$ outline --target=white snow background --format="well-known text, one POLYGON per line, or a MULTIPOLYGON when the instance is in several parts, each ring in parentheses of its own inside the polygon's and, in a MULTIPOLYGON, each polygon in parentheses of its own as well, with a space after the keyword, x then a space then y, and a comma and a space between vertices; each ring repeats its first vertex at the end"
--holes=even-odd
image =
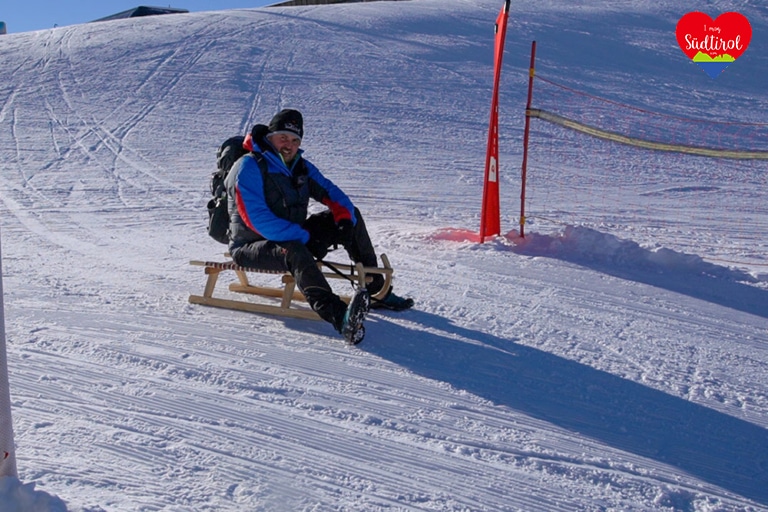
MULTIPOLYGON (((590 141, 590 153, 607 177, 593 180, 584 196, 576 192, 593 169, 570 158, 580 147, 533 137, 532 178, 548 173, 529 193, 563 189, 559 205, 534 204, 524 240, 516 236, 530 43, 538 41, 537 71, 570 86, 645 109, 713 121, 768 123, 768 11, 759 1, 617 1, 601 7, 585 1, 512 2, 500 96, 502 236, 480 245, 464 234, 478 229, 493 62, 493 28, 501 0, 415 0, 290 8, 262 8, 119 20, 0 37, 0 221, 8 359, 19 477, 0 484, 0 510, 70 511, 363 511, 768 510, 768 208, 766 164, 664 156, 604 142, 590 141), (207 185, 219 143, 288 106, 305 113, 305 153, 360 206, 377 246, 395 265, 395 290, 418 302, 411 312, 370 314, 364 343, 348 348, 327 323, 270 317, 190 305, 187 296, 202 291, 204 275, 189 259, 221 259, 224 248, 205 234, 207 185), (711 15, 737 10, 749 18, 754 36, 745 54, 714 81, 684 56, 673 37, 677 20, 692 9, 711 15), (597 208, 587 218, 564 224, 536 221, 534 209, 574 213, 596 197, 612 197, 615 204, 654 204, 650 214, 597 208)), ((767 149, 764 137, 744 137, 748 149, 767 149)), ((690 132, 689 142, 718 146, 690 132)))

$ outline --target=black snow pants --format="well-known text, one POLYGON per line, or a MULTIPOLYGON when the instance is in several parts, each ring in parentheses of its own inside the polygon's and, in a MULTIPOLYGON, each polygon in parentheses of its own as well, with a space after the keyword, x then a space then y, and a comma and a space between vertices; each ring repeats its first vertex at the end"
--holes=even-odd
MULTIPOLYGON (((338 330, 347 305, 333 292, 327 280, 317 265, 314 257, 307 247, 299 241, 276 242, 267 240, 261 240, 231 249, 231 255, 234 262, 240 266, 264 270, 288 272, 295 278, 298 288, 305 296, 310 306, 320 317, 329 322, 338 330)), ((352 261, 370 267, 377 267, 376 255, 362 216, 356 208, 355 213, 357 221, 355 225, 351 244, 344 247, 352 261)), ((327 210, 310 216, 303 225, 313 239, 319 240, 329 248, 340 244, 337 227, 330 211, 327 210)), ((366 286, 371 296, 379 291, 384 283, 383 275, 375 274, 371 283, 366 286)))

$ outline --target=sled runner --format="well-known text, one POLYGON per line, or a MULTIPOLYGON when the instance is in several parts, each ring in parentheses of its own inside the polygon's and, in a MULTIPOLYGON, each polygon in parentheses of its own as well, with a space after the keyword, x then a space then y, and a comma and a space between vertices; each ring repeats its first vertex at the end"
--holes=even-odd
MULTIPOLYGON (((306 301, 304 295, 296 290, 295 279, 289 273, 268 271, 238 266, 233 261, 217 262, 192 260, 190 265, 203 267, 207 278, 203 295, 189 295, 189 303, 243 311, 308 319, 321 319, 311 308, 295 305, 294 301, 306 301), (213 296, 220 273, 233 270, 238 280, 228 286, 230 291, 274 300, 272 304, 262 301, 239 300, 213 296), (282 286, 266 287, 253 284, 249 281, 248 273, 274 274, 280 276, 282 286), (278 306, 274 299, 281 299, 278 306)), ((381 254, 382 267, 365 267, 361 264, 354 265, 329 262, 317 262, 327 279, 345 279, 363 287, 371 274, 382 274, 385 282, 380 292, 370 298, 374 300, 384 298, 391 285, 393 270, 386 255, 381 254)), ((351 296, 341 296, 342 300, 349 302, 351 296)))

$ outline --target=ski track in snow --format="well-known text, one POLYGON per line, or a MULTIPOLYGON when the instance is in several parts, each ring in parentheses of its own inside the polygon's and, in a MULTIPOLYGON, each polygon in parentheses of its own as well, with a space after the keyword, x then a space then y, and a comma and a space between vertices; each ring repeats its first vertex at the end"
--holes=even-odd
MULTIPOLYGON (((550 231, 535 219, 525 242, 510 234, 483 245, 439 236, 440 228, 475 229, 479 207, 492 40, 497 1, 423 2, 228 11, 120 22, 85 25, 4 37, 0 65, 12 71, 0 109, 0 196, 6 324, 19 478, 64 499, 72 511, 143 510, 421 510, 461 511, 646 510, 768 510, 768 289, 759 251, 765 247, 764 169, 756 166, 720 179, 718 164, 703 160, 693 183, 681 183, 687 172, 594 207, 591 223, 550 231), (203 288, 203 276, 187 260, 221 258, 224 248, 204 235, 206 188, 218 141, 266 120, 281 106, 300 106, 307 120, 306 154, 358 203, 380 249, 396 267, 395 290, 418 301, 413 312, 370 314, 365 343, 349 348, 322 322, 273 318, 189 305, 186 296, 203 288), (709 231, 693 231, 702 202, 680 214, 689 193, 705 193, 715 209, 753 217, 739 228, 739 240, 715 246, 712 232, 727 229, 728 215, 709 231), (622 228, 613 205, 652 201, 659 218, 622 228), (698 182, 708 176, 759 196, 735 205, 726 189, 698 182), (747 262, 737 268, 717 263, 717 258, 747 262)), ((592 21, 595 34, 627 20, 606 8, 599 19, 553 1, 511 18, 504 96, 510 110, 524 106, 528 39, 542 29, 542 65, 592 88, 591 71, 558 55, 580 38, 562 27, 564 15, 592 21)), ((722 80, 689 104, 677 89, 686 77, 679 54, 664 56, 680 65, 657 94, 702 116, 713 96, 747 116, 741 101, 754 93, 722 80)), ((666 24, 676 11, 666 2, 658 15, 645 12, 650 3, 625 3, 646 23, 666 24)), ((516 146, 501 157, 517 162, 521 119, 505 114, 501 132, 516 146)), ((593 86, 623 97, 629 66, 593 86)), ((579 180, 565 164, 548 170, 570 184, 579 180)), ((750 12, 755 34, 767 25, 759 7, 750 12)), ((517 184, 505 176, 503 201, 513 202, 517 184)), ((568 148, 554 149, 550 162, 569 162, 568 148)), ((743 66, 751 73, 765 63, 762 53, 743 66)), ((572 213, 582 207, 575 198, 556 207, 572 213)), ((616 67, 627 64, 607 50, 605 56, 616 67)), ((644 178, 628 174, 622 191, 644 178)), ((502 225, 515 225, 507 210, 502 225)), ((611 155, 634 156, 613 148, 611 155)))

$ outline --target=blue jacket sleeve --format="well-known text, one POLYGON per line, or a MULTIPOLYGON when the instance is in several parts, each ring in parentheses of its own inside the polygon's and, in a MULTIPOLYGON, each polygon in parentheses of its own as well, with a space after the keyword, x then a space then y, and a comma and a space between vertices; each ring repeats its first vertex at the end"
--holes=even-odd
POLYGON ((279 217, 274 214, 267 204, 264 194, 264 186, 261 171, 256 160, 252 157, 242 158, 242 168, 237 176, 236 191, 236 197, 238 213, 243 221, 248 227, 268 240, 280 242, 297 240, 305 244, 309 241, 309 233, 299 225, 279 217))
POLYGON ((342 219, 350 219, 355 225, 357 222, 355 212, 355 206, 346 194, 330 180, 323 175, 315 165, 305 159, 304 161, 308 172, 308 178, 319 186, 319 191, 312 186, 311 191, 312 197, 326 206, 330 209, 336 222, 342 219))

